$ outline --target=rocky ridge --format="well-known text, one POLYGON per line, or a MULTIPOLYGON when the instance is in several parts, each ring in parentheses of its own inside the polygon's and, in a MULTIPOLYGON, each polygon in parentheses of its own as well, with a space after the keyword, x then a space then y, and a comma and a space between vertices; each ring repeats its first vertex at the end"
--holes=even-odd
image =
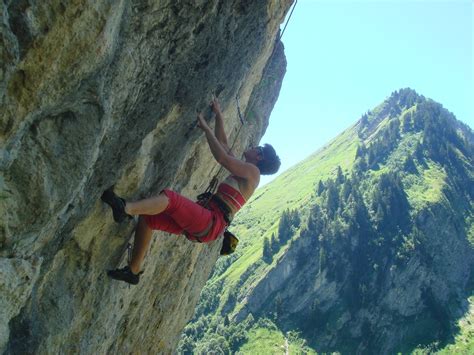
POLYGON ((403 89, 393 94, 368 117, 363 117, 351 130, 358 130, 359 139, 371 139, 369 152, 378 151, 375 155, 367 154, 369 167, 360 168, 364 154, 356 153, 354 169, 340 182, 339 205, 331 216, 330 183, 326 182, 326 191, 312 209, 310 221, 269 265, 267 269, 239 300, 240 307, 235 313, 236 321, 241 321, 250 315, 274 315, 285 330, 297 328, 322 352, 340 351, 344 353, 408 353, 419 345, 450 344, 459 330, 456 321, 468 315, 468 297, 472 296, 474 255, 472 240, 472 144, 473 131, 455 119, 453 115, 441 106, 409 89, 403 89), (397 188, 406 204, 386 192, 384 185, 370 180, 381 166, 387 171, 402 177, 397 188), (384 211, 374 201, 383 194, 381 200, 391 208, 384 211), (387 153, 382 151, 389 142, 395 142, 387 153), (408 164, 409 159, 417 159, 417 166, 408 164), (367 201, 364 206, 361 197, 363 190, 367 201), (425 150, 420 154, 421 143, 425 150))
POLYGON ((120 352, 171 353, 175 347, 181 330, 192 315, 201 290, 218 255, 219 242, 209 245, 195 245, 178 236, 156 235, 145 263, 145 273, 139 286, 132 288, 107 279, 103 270, 115 266, 122 256, 123 247, 134 223, 114 224, 109 210, 98 201, 102 191, 113 184, 118 193, 131 200, 152 195, 167 186, 193 198, 204 189, 216 167, 202 134, 193 128, 196 110, 204 110, 212 94, 218 95, 226 118, 226 128, 233 138, 240 124, 236 112, 235 96, 239 97, 242 110, 247 120, 237 140, 235 151, 238 155, 247 145, 257 143, 265 130, 285 72, 285 57, 277 33, 292 1, 148 1, 22 0, 1 2, 0 51, 0 188, 0 292, 1 296, 0 351, 8 353, 115 353, 120 352))
POLYGON ((417 350, 430 353, 450 346, 468 354, 473 345, 469 325, 474 284, 473 183, 473 131, 440 104, 406 88, 395 92, 382 103, 362 116, 355 124, 312 155, 260 189, 234 220, 233 230, 241 239, 238 252, 231 258, 219 260, 205 289, 194 318, 183 333, 180 349, 230 349, 235 352, 260 346, 260 331, 266 332, 270 343, 288 333, 296 344, 305 344, 319 353, 332 352, 366 354, 410 353, 417 350), (212 341, 221 334, 221 341, 212 341))

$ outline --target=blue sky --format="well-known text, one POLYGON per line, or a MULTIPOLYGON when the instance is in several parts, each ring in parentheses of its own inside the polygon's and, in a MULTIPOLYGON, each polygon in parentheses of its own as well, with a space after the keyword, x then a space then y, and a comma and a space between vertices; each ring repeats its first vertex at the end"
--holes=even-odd
MULTIPOLYGON (((280 173, 307 157, 354 123, 363 113, 379 104, 394 91, 408 86, 419 93, 440 103, 472 128, 474 127, 473 92, 473 5, 471 0, 375 0, 371 1, 329 0, 299 0, 283 37, 288 65, 279 98, 272 113, 267 131, 261 142, 273 144, 282 160, 280 173)), ((270 181, 273 177, 262 177, 260 186, 270 181)))

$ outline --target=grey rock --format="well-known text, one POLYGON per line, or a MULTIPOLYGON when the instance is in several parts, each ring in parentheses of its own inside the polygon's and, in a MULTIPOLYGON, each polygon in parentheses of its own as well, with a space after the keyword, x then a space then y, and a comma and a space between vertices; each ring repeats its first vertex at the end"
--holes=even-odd
POLYGON ((110 211, 98 199, 104 190, 114 184, 117 194, 131 200, 153 195, 168 186, 192 198, 204 189, 217 168, 201 132, 195 128, 196 110, 209 112, 207 106, 213 94, 218 94, 224 112, 226 127, 233 140, 239 127, 235 101, 237 94, 247 121, 236 141, 234 151, 239 156, 248 145, 257 143, 267 127, 270 113, 277 98, 286 66, 282 43, 278 39, 278 30, 292 1, 94 1, 7 1, 0 2, 0 259, 2 314, 0 325, 0 349, 10 353, 173 353, 182 329, 193 313, 201 290, 218 256, 220 241, 207 245, 192 244, 181 237, 156 233, 145 263, 145 272, 139 286, 131 288, 105 278, 105 270, 116 266, 132 229, 132 222, 114 225, 110 211), (42 260, 34 264, 28 260, 42 260))
POLYGON ((4 350, 10 335, 10 330, 7 323, 18 314, 24 304, 31 296, 32 289, 38 278, 41 264, 41 261, 34 258, 31 260, 27 260, 15 258, 0 258, 0 293, 2 296, 0 299, 0 312, 2 321, 0 324, 0 350, 4 350))

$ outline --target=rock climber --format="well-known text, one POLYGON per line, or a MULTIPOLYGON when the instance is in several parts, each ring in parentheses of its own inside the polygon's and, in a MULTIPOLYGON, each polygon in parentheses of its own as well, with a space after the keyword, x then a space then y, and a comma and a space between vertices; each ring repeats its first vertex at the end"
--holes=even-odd
POLYGON ((131 261, 128 266, 120 269, 111 270, 107 272, 111 278, 138 285, 142 263, 149 246, 153 230, 159 230, 175 234, 183 234, 190 240, 205 243, 213 241, 220 237, 236 213, 253 194, 259 183, 261 174, 267 175, 276 173, 280 166, 280 160, 272 146, 268 144, 248 149, 243 154, 243 159, 239 159, 234 156, 229 148, 220 105, 217 99, 213 98, 210 105, 212 110, 215 114, 215 126, 214 133, 200 112, 197 117, 197 125, 204 132, 211 151, 217 162, 231 173, 218 187, 217 191, 206 205, 192 201, 174 191, 167 189, 162 190, 157 196, 133 202, 124 200, 118 196, 110 189, 104 192, 101 199, 112 208, 114 221, 119 222, 132 215, 139 215, 138 222, 135 232, 131 261))

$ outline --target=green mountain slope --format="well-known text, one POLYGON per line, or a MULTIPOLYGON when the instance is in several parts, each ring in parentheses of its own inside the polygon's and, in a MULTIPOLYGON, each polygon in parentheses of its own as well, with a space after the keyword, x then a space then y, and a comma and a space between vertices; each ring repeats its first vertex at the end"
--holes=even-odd
POLYGON ((232 229, 241 239, 238 252, 231 257, 219 260, 203 292, 194 319, 185 330, 180 347, 182 353, 214 351, 249 353, 262 347, 263 339, 296 347, 296 352, 316 352, 366 353, 421 352, 445 347, 456 341, 470 344, 472 331, 465 327, 471 319, 467 300, 473 290, 474 236, 472 217, 474 189, 472 131, 441 106, 408 88, 394 93, 379 106, 363 115, 357 123, 307 159, 259 190, 234 221, 232 229))
POLYGON ((258 190, 233 223, 232 230, 241 237, 242 244, 239 248, 240 256, 232 268, 227 271, 222 277, 235 279, 241 276, 239 265, 246 267, 250 263, 257 261, 261 256, 261 249, 264 237, 277 230, 280 216, 285 209, 292 208, 301 208, 310 203, 311 195, 314 190, 315 181, 319 179, 325 179, 334 175, 338 165, 350 169, 357 147, 357 136, 354 130, 349 130, 343 136, 329 144, 297 166, 283 174, 270 184, 258 190))

